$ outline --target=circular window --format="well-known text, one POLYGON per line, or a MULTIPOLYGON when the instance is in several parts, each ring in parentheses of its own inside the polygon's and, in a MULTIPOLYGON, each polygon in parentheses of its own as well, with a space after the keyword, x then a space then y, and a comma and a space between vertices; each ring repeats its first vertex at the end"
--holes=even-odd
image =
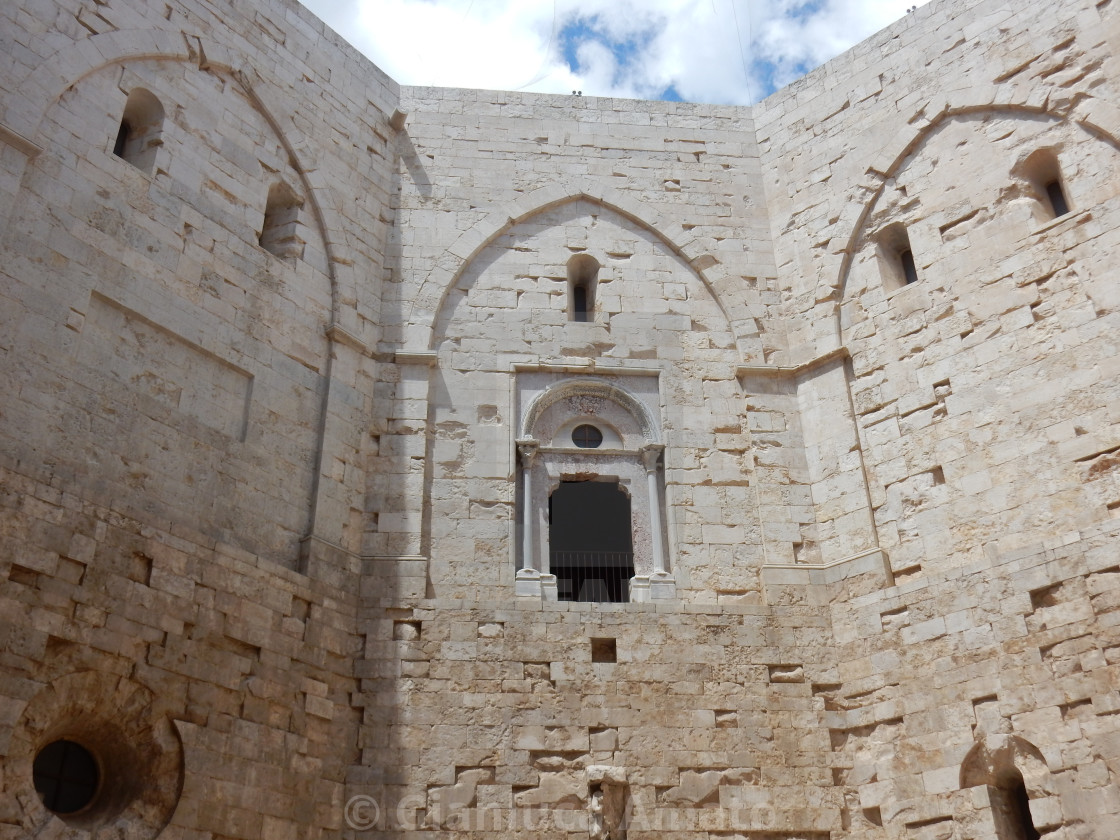
POLYGON ((584 448, 596 448, 600 446, 603 440, 603 433, 596 427, 589 424, 583 424, 576 427, 572 433, 572 441, 577 447, 584 448))
POLYGON ((183 785, 183 755, 178 730, 153 692, 142 684, 108 673, 84 671, 60 676, 42 689, 26 707, 11 741, 18 747, 0 756, 0 787, 9 795, 11 780, 18 779, 19 818, 24 829, 20 836, 83 837, 118 836, 126 825, 128 840, 155 840, 167 825, 180 799, 183 785))
POLYGON ((99 790, 100 774, 97 762, 93 755, 81 745, 69 740, 59 740, 46 745, 36 756, 32 765, 34 786, 47 809, 58 814, 72 814, 82 810, 90 804, 99 790))

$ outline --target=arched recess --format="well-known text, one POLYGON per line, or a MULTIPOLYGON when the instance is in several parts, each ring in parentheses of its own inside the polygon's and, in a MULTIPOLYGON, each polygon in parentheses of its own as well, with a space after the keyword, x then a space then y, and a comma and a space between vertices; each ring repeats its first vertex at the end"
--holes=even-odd
MULTIPOLYGON (((817 288, 816 301, 829 301, 836 324, 836 336, 841 336, 840 321, 841 306, 846 296, 848 279, 860 239, 865 233, 865 226, 883 193, 888 181, 897 175, 905 163, 937 129, 953 118, 987 112, 997 114, 1047 117, 1056 121, 1069 120, 1120 151, 1120 108, 1109 102, 1088 97, 1078 103, 1075 109, 1048 107, 1052 97, 1035 95, 1031 98, 1043 104, 1031 104, 1025 96, 1022 103, 1000 99, 996 96, 978 93, 972 99, 949 103, 936 115, 927 119, 918 113, 868 163, 864 180, 856 186, 855 193, 868 195, 863 202, 849 204, 837 224, 837 231, 848 230, 847 238, 838 250, 841 255, 841 263, 830 288, 817 288)), ((829 283, 826 275, 821 284, 829 283)))
POLYGON ((535 216, 569 203, 587 201, 612 211, 649 232, 692 269, 715 301, 728 323, 740 354, 744 356, 744 343, 754 335, 753 318, 734 292, 733 278, 708 248, 709 240, 696 235, 682 243, 673 240, 663 231, 680 225, 679 221, 667 216, 651 216, 647 208, 620 191, 584 184, 574 186, 554 185, 534 190, 498 211, 494 211, 458 237, 441 257, 437 266, 425 279, 413 300, 408 314, 405 336, 406 349, 419 352, 435 349, 437 318, 449 293, 472 262, 485 248, 511 229, 535 216))
POLYGON ((1044 757, 1039 749, 1024 739, 1011 735, 991 735, 979 741, 972 747, 962 763, 960 773, 960 788, 965 789, 980 786, 988 787, 989 800, 997 836, 1002 840, 1033 840, 1040 837, 1040 829, 1051 830, 1057 827, 1061 818, 1050 809, 1041 810, 1030 804, 1053 796, 1056 790, 1044 757), (1035 813, 1045 813, 1048 825, 1040 825, 1035 813))
MULTIPOLYGON (((332 366, 337 347, 343 344, 366 356, 376 341, 376 311, 366 318, 360 317, 354 270, 342 256, 350 254, 351 239, 335 184, 330 183, 329 173, 317 164, 319 144, 302 133, 288 103, 294 101, 256 73, 245 57, 221 44, 192 35, 154 30, 128 30, 95 35, 67 45, 28 72, 13 88, 20 94, 10 100, 4 114, 4 124, 46 149, 42 136, 44 122, 67 90, 97 71, 138 61, 183 62, 228 80, 245 96, 271 129, 297 175, 309 212, 309 225, 322 245, 322 271, 329 285, 330 315, 318 333, 327 347, 320 413, 314 459, 313 479, 304 552, 319 544, 357 548, 356 538, 346 535, 347 515, 359 490, 340 486, 336 478, 323 475, 323 467, 334 455, 326 449, 348 439, 346 432, 328 429, 332 423, 345 423, 331 407, 345 388, 353 388, 352 382, 338 383, 332 366)), ((312 563, 305 557, 300 560, 302 569, 310 570, 312 563)))
POLYGON ((981 785, 998 786, 1002 775, 1013 770, 1021 773, 1031 796, 1047 796, 1053 792, 1052 783, 1045 759, 1040 750, 1028 741, 1020 737, 1011 735, 990 735, 975 743, 962 762, 960 773, 960 788, 966 788, 981 785))
POLYGON ((195 63, 200 70, 224 75, 235 82, 259 111, 289 155, 291 165, 298 174, 324 248, 325 270, 331 286, 332 320, 323 330, 336 326, 368 346, 376 338, 364 336, 355 308, 357 294, 353 276, 341 270, 336 251, 349 249, 349 237, 341 215, 330 203, 333 193, 316 162, 315 147, 299 129, 291 111, 279 104, 287 100, 272 94, 266 81, 243 59, 220 44, 203 41, 200 37, 155 30, 124 30, 96 35, 66 46, 28 72, 11 89, 20 93, 4 112, 4 123, 34 141, 49 108, 71 87, 102 68, 145 60, 195 63))
POLYGON ((658 425, 647 406, 624 389, 602 380, 580 378, 561 381, 542 391, 528 406, 520 424, 519 438, 531 438, 534 434, 538 420, 549 407, 562 400, 573 396, 584 395, 599 397, 618 404, 622 409, 637 420, 647 443, 656 444, 662 442, 658 425))

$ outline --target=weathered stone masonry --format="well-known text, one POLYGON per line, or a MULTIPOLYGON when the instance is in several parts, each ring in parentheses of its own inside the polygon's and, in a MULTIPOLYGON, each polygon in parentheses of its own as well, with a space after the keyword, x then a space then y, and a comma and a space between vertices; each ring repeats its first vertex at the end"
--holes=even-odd
POLYGON ((291 1, 40 0, 0 7, 0 501, 0 837, 261 838, 456 836, 822 840, 827 838, 1112 840, 1120 830, 1120 458, 1120 290, 1112 261, 1120 246, 1120 12, 1111 0, 933 2, 752 108, 400 87, 291 1), (626 602, 572 601, 583 585, 550 545, 549 497, 563 482, 611 484, 629 504, 632 572, 626 602), (65 741, 90 755, 98 771, 86 806, 70 810, 51 797, 44 748, 65 741), (580 424, 598 429, 600 444, 582 449, 571 437, 580 424))

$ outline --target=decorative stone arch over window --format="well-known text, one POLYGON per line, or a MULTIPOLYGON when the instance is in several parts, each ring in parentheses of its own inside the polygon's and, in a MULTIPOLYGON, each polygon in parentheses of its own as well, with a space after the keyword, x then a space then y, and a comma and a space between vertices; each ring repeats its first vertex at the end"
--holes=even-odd
POLYGON ((524 404, 516 442, 519 462, 519 520, 520 532, 516 595, 548 599, 648 601, 675 598, 675 582, 669 567, 666 545, 662 464, 663 445, 658 422, 648 404, 607 378, 561 378, 536 393, 524 404), (630 534, 633 553, 633 575, 628 582, 628 599, 582 597, 577 592, 560 592, 552 567, 553 555, 548 526, 549 499, 562 483, 585 481, 613 482, 630 499, 630 534))

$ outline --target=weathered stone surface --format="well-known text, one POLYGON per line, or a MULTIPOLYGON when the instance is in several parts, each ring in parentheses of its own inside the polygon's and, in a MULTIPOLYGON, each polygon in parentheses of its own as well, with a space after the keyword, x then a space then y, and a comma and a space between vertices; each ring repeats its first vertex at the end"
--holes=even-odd
POLYGON ((1120 823, 1120 560, 1120 422, 1118 405, 1120 122, 1120 9, 1106 1, 932 3, 752 108, 400 87, 291 1, 43 0, 0 7, 0 557, 0 836, 266 838, 444 835, 789 839, 1021 837, 1023 813, 1051 840, 1112 840, 1120 823), (632 573, 616 603, 582 601, 552 550, 549 499, 561 482, 613 484, 629 506, 632 573), (86 812, 53 814, 35 788, 34 757, 60 739, 95 753, 105 781, 86 812), (603 435, 598 448, 577 445, 581 424, 603 435))

